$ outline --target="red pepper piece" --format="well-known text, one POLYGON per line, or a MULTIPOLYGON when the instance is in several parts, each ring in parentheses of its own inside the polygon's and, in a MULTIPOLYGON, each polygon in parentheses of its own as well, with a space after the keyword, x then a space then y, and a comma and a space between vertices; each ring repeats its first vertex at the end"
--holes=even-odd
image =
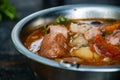
POLYGON ((94 42, 96 46, 100 51, 100 53, 108 57, 112 58, 117 56, 120 55, 120 50, 118 48, 111 44, 107 43, 103 37, 99 34, 99 35, 96 36, 94 42))

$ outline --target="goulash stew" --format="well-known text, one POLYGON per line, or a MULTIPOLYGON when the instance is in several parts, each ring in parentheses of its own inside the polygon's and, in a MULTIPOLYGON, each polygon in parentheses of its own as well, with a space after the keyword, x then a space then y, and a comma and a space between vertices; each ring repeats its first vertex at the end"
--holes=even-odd
POLYGON ((101 19, 97 18, 87 19, 68 19, 62 16, 59 16, 54 22, 50 24, 46 24, 38 29, 34 31, 29 35, 24 43, 25 46, 32 52, 40 56, 54 60, 58 62, 63 61, 72 64, 93 65, 97 66, 104 65, 116 65, 120 64, 120 20, 108 19, 101 19))

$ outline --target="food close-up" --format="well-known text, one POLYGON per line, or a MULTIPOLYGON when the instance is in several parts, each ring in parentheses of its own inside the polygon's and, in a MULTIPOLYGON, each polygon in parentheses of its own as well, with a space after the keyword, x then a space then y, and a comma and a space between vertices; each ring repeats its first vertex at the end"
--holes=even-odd
POLYGON ((56 20, 51 23, 40 26, 40 28, 33 31, 26 39, 24 43, 25 46, 32 52, 38 55, 49 59, 54 60, 58 62, 63 62, 72 64, 87 65, 99 66, 104 65, 119 65, 120 63, 120 20, 111 19, 97 18, 79 19, 69 19, 63 16, 59 16, 56 20))
MULTIPOLYGON (((38 79, 47 80, 119 80, 120 78, 120 24, 120 8, 115 6, 106 5, 84 4, 80 4, 76 5, 68 5, 50 8, 42 10, 39 11, 27 16, 18 22, 13 29, 11 33, 11 38, 14 45, 17 50, 24 56, 25 56, 32 70, 38 79)), ((24 60, 20 58, 20 60, 24 60)))

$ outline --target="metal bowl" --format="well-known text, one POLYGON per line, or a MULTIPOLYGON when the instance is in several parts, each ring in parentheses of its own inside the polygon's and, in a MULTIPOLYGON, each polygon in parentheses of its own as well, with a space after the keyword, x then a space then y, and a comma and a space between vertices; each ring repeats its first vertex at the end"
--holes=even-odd
POLYGON ((39 27, 38 25, 48 24, 49 23, 56 19, 58 16, 62 15, 68 18, 76 19, 81 18, 99 18, 116 19, 120 19, 120 8, 115 6, 105 5, 96 5, 90 4, 92 5, 83 4, 79 4, 81 5, 69 5, 57 7, 47 9, 39 11, 30 15, 26 17, 16 24, 12 31, 12 40, 15 46, 19 52, 28 57, 29 61, 31 62, 31 66, 32 66, 37 75, 43 78, 43 80, 107 80, 120 79, 120 68, 119 64, 118 66, 92 66, 80 65, 79 67, 75 66, 71 66, 70 64, 59 63, 52 60, 47 59, 37 55, 31 52, 25 47, 23 43, 28 35, 33 31, 39 27))

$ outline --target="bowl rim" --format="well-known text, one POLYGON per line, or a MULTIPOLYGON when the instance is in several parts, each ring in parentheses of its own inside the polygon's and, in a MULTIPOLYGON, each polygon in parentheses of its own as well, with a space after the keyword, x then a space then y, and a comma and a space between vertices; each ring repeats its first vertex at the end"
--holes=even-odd
POLYGON ((100 7, 107 8, 113 8, 117 10, 120 10, 120 8, 116 6, 107 5, 89 4, 78 4, 76 5, 67 5, 55 7, 50 8, 39 11, 38 11, 27 16, 18 22, 13 29, 11 33, 11 38, 14 45, 18 51, 30 59, 31 59, 38 62, 43 64, 46 65, 62 69, 70 70, 74 71, 78 71, 91 72, 113 72, 120 71, 120 67, 119 65, 117 66, 94 66, 80 65, 80 67, 78 68, 69 66, 71 65, 69 64, 63 64, 46 58, 44 58, 35 54, 31 52, 26 48, 25 47, 22 43, 19 38, 20 32, 23 26, 29 21, 35 17, 41 14, 48 13, 46 12, 58 10, 65 8, 67 8, 65 9, 76 7, 74 8, 80 7, 78 8, 82 7, 80 8, 87 7, 91 7, 102 8, 100 7))

